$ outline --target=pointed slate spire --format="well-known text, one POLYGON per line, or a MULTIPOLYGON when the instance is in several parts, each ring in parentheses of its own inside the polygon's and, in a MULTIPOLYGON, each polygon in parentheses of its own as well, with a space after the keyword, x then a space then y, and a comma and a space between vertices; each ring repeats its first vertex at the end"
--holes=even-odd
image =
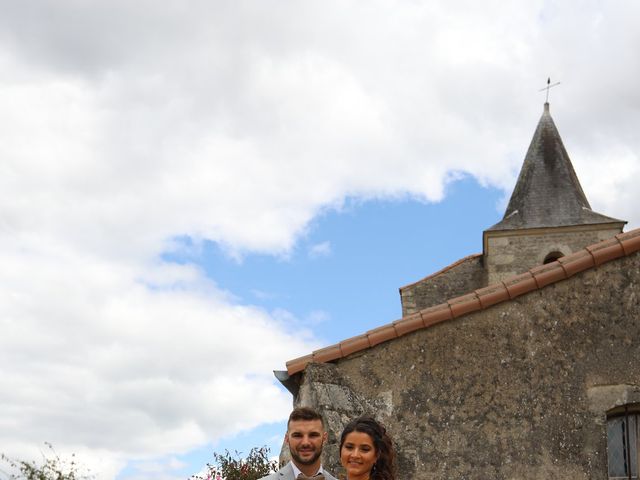
POLYGON ((593 212, 583 191, 549 111, 549 104, 545 102, 543 113, 532 139, 516 184, 503 219, 487 230, 507 230, 576 225, 589 225, 618 222, 622 221, 593 212))

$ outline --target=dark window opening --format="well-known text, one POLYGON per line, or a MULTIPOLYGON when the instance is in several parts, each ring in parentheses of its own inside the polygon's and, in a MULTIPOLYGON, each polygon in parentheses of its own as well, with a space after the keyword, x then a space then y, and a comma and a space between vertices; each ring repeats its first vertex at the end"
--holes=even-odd
POLYGON ((561 252, 556 251, 549 253, 545 258, 542 264, 547 264, 555 261, 564 256, 561 252))
POLYGON ((638 480, 638 463, 640 444, 639 438, 640 436, 640 405, 627 405, 609 413, 607 417, 607 439, 608 473, 610 480, 638 480))

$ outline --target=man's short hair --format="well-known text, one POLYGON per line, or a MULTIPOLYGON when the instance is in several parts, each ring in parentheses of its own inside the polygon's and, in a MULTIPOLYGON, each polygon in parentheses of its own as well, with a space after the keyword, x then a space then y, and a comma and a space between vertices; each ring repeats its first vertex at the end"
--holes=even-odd
POLYGON ((290 415, 287 424, 287 429, 291 421, 307 421, 320 420, 324 429, 325 425, 324 418, 315 410, 311 408, 307 407, 298 407, 293 410, 290 415))

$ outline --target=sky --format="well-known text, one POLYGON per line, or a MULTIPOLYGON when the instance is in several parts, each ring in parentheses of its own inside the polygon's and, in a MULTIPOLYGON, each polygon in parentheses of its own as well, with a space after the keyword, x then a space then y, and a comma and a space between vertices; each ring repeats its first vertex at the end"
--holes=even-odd
POLYGON ((398 289, 482 248, 482 231, 500 220, 543 107, 547 78, 561 83, 550 91, 551 111, 593 210, 630 221, 626 230, 640 226, 640 135, 640 29, 640 3, 633 0, 513 1, 244 1, 0 0, 0 451, 21 458, 37 457, 47 441, 63 456, 72 453, 101 480, 174 480, 187 478, 213 459, 212 452, 266 445, 277 455, 292 397, 274 378, 272 370, 283 370, 287 361, 401 317, 398 289))

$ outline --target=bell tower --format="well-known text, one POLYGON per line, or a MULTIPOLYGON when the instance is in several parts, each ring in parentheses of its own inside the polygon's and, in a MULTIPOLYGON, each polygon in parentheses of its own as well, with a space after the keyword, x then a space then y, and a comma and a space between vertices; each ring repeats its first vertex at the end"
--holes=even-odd
POLYGON ((551 115, 547 101, 527 152, 517 181, 505 213, 501 221, 483 232, 483 253, 466 257, 431 275, 399 289, 403 315, 408 315, 506 279, 524 272, 536 266, 548 263, 621 233, 626 221, 609 217, 593 211, 584 193, 551 115))
POLYGON ((547 101, 526 155, 515 187, 502 220, 483 232, 483 256, 488 285, 510 276, 521 273, 536 265, 548 263, 577 250, 611 237, 621 232, 626 221, 615 219, 593 211, 584 193, 551 115, 547 101))

